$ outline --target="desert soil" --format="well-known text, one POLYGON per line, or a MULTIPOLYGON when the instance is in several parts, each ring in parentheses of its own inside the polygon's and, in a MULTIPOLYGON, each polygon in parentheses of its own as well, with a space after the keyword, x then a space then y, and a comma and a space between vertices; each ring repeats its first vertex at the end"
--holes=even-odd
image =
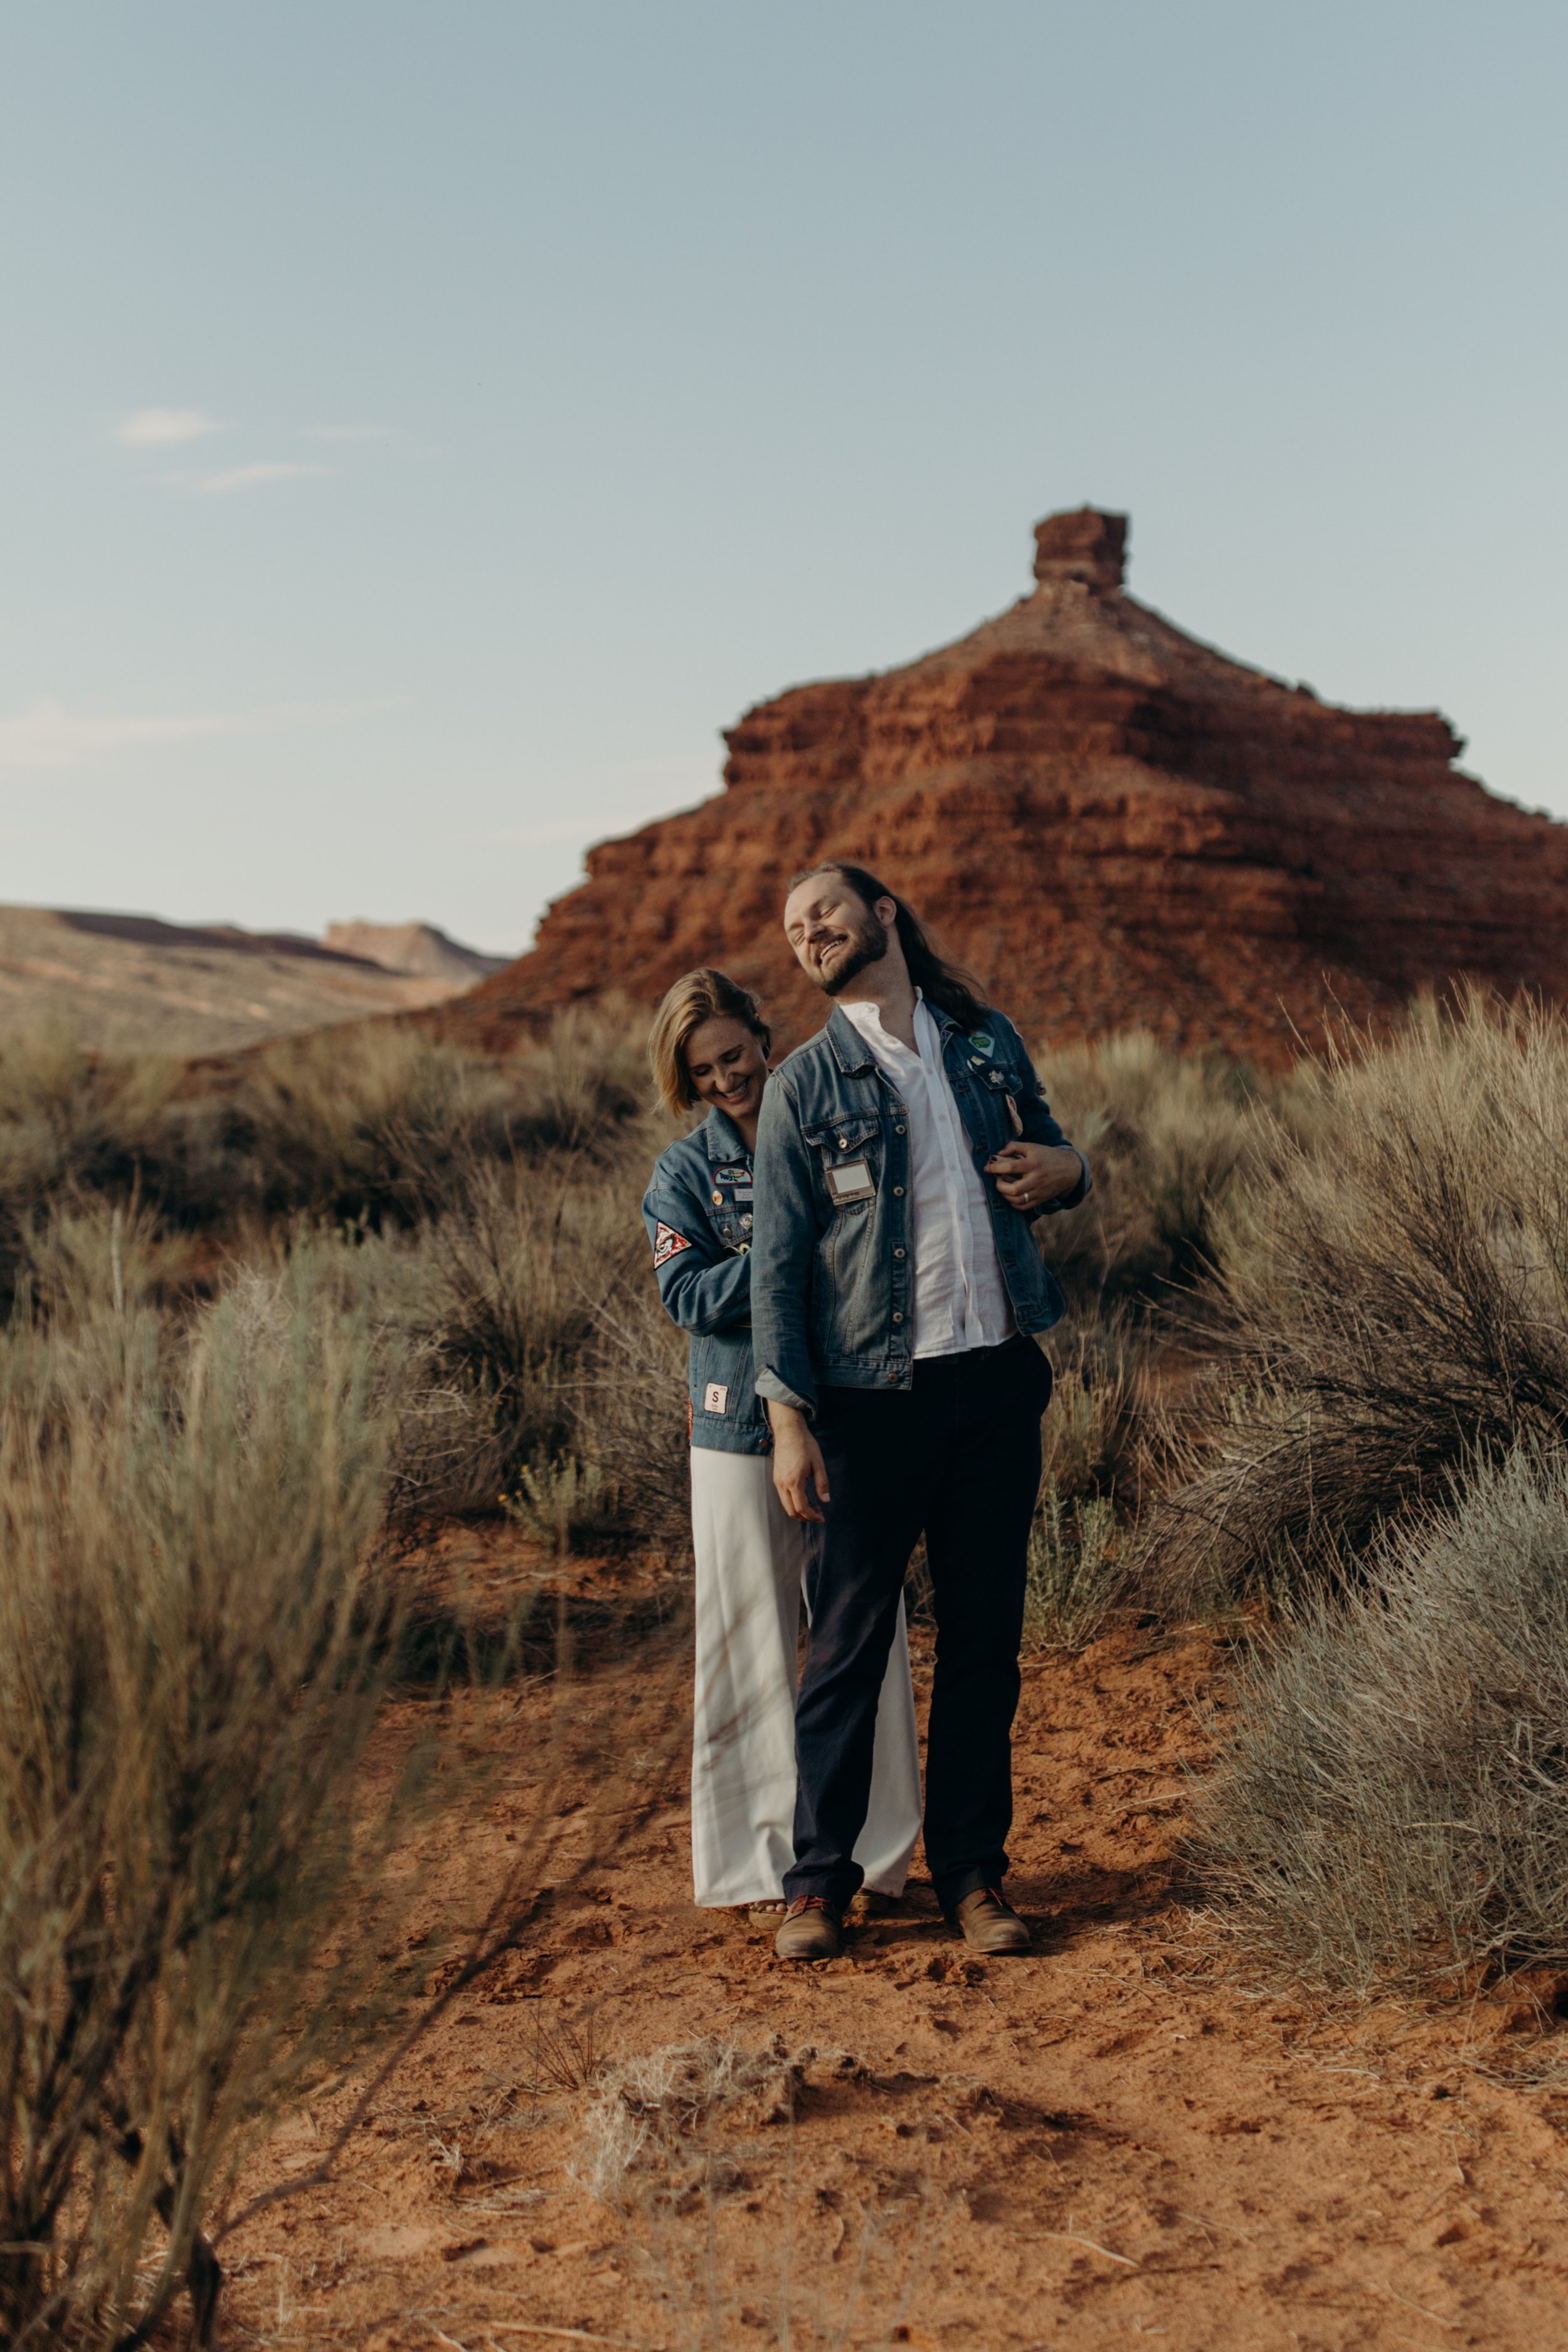
MULTIPOLYGON (((480 1829, 465 1831, 408 1901, 410 1944, 439 1919, 476 1916, 542 1811, 556 1835, 555 1891, 384 2086, 326 2183, 264 2208, 226 2241, 227 2345, 363 2346, 369 2352, 604 2343, 687 2352, 700 2347, 1091 2347, 1160 2338, 1169 2352, 1462 2345, 1543 2352, 1568 2344, 1568 2091, 1552 2087, 1552 2021, 1518 1994, 1453 2006, 1334 2003, 1259 1982, 1181 1858, 1185 1771, 1203 1763, 1225 1692, 1225 1658, 1207 1637, 1120 1628, 1082 1655, 1029 1662, 1017 1726, 1013 1895, 1037 1933, 1028 1958, 980 1962, 947 1929, 918 1877, 902 1915, 866 1923, 843 1958, 815 1969, 783 1964, 743 1920, 692 1907, 680 1756, 683 1696, 631 1650, 590 1633, 577 1679, 516 1685, 490 1728, 500 1772, 480 1829), (763 2088, 644 2158, 607 2200, 588 2192, 607 2066, 710 2036, 754 2058, 763 2088), (663 1717, 658 1799, 605 1858, 574 1874, 572 1848, 605 1789, 586 1748, 565 1775, 548 1738, 552 1708, 645 1743, 663 1717)), ((345 2088, 287 2126, 247 2183, 247 2193, 310 2176, 353 2095, 345 2088)), ((918 1639, 917 1680, 929 1689, 929 1640, 918 1639)))

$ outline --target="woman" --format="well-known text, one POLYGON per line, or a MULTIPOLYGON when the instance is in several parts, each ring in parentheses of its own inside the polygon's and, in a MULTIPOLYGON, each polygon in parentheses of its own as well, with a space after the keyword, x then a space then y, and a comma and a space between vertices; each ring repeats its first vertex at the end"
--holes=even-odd
MULTIPOLYGON (((696 1586, 696 1672, 692 1790, 694 1895, 699 1906, 746 1908, 755 1927, 776 1927, 783 1911, 782 1877, 794 1853, 794 1718, 801 1599, 816 1529, 785 1516, 771 1477, 769 1422, 753 1389, 749 1289, 753 1153, 772 1038, 753 998, 721 971, 703 968, 676 982, 655 1020, 649 1050, 660 1098, 673 1117, 706 1104, 704 1122, 659 1157, 643 1205, 663 1306, 690 1339, 689 1410, 696 1586)), ((900 1895, 921 1822, 919 1756, 902 1605, 878 1712, 870 1812, 855 1853, 873 1895, 900 1895)))

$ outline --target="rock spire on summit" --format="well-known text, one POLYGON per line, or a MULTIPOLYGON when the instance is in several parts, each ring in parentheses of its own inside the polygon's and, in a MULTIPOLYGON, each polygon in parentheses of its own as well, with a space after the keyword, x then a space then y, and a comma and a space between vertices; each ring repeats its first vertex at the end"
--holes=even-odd
POLYGON ((550 908, 534 950, 429 1020, 491 1048, 573 1002, 611 993, 651 1004, 683 971, 717 964, 763 998, 776 1036, 805 1035, 824 1016, 784 940, 779 913, 793 874, 830 856, 886 875, 1044 1048, 1141 1027, 1181 1047, 1219 1045, 1262 1065, 1283 1065, 1338 1018, 1398 1020, 1412 998, 1467 980, 1509 995, 1522 988, 1568 1005, 1568 828, 1499 801, 1455 766, 1459 742, 1441 714, 1336 708, 1192 638, 1122 587, 1128 518, 1086 507, 1037 524, 1034 590, 960 638, 893 669, 799 686, 752 707, 727 731, 726 790, 697 806, 589 851, 585 883, 550 908))
POLYGON ((1120 592, 1123 584, 1129 517, 1087 506, 1080 509, 1050 515, 1035 526, 1035 578, 1043 584, 1076 579, 1099 593, 1120 592))

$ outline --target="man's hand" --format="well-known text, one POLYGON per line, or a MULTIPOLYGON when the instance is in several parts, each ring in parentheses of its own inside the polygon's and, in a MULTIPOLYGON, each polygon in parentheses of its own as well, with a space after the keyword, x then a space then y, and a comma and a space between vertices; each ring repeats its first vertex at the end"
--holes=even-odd
POLYGON ((795 1519, 824 1523, 824 1506, 831 1500, 823 1454, 805 1415, 795 1408, 768 1399, 766 1404, 773 1436, 773 1480, 787 1515, 795 1519))
POLYGON ((986 1164, 984 1171, 996 1177, 998 1192, 1011 1206, 1027 1215, 1037 1215, 1052 1201, 1076 1190, 1083 1178, 1083 1161, 1071 1146, 1053 1147, 1020 1140, 1006 1144, 986 1164))

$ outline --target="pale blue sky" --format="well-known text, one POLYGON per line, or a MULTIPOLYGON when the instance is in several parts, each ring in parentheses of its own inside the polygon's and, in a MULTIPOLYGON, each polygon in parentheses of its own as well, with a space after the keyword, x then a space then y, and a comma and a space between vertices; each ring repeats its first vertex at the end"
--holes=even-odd
POLYGON ((1468 763, 1500 792, 1564 813, 1564 123, 1568 15, 1560 5, 1170 0, 16 0, 0 17, 0 898, 314 929, 332 917, 429 918, 487 947, 520 947, 590 842, 715 789, 722 724, 787 684, 905 660, 1005 605, 1027 585, 1032 521, 1084 499, 1131 511, 1134 592, 1224 647, 1350 702, 1443 707, 1469 739, 1468 763))

